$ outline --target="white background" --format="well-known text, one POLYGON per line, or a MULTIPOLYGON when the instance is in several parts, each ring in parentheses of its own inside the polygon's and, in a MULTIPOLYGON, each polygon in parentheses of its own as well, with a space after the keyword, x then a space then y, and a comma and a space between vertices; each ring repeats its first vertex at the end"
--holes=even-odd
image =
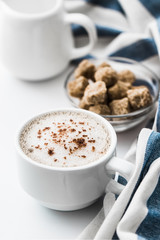
MULTIPOLYGON (((64 87, 64 83, 67 73, 72 69, 68 68, 59 76, 48 81, 40 82, 25 82, 12 77, 5 69, 4 67, 0 66, 0 103, 1 115, 0 122, 0 152, 1 150, 0 165, 0 239, 3 240, 7 239, 12 240, 41 239, 74 239, 94 217, 97 214, 101 207, 101 201, 85 209, 72 212, 62 212, 51 210, 41 206, 26 194, 21 188, 18 181, 17 175, 16 158, 14 144, 15 133, 21 124, 29 118, 36 114, 55 108, 59 108, 72 107, 65 96, 64 87)), ((139 126, 126 132, 118 134, 118 145, 117 152, 119 157, 123 157, 140 130, 145 124, 145 122, 139 126)))

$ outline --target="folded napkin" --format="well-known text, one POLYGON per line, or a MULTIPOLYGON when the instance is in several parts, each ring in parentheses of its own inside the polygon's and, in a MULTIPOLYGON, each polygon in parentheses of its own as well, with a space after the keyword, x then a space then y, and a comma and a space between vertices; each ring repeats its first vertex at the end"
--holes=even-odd
MULTIPOLYGON (((135 165, 134 171, 128 182, 119 196, 114 193, 110 184, 107 188, 107 192, 104 198, 103 207, 95 218, 78 237, 78 239, 94 239, 98 240, 107 239, 120 239, 124 240, 145 239, 160 239, 160 181, 159 177, 160 173, 160 98, 152 130, 146 128, 141 130, 140 134, 124 157, 125 160, 130 161, 135 165)), ((68 12, 79 12, 87 15, 93 20, 96 26, 98 35, 98 41, 96 46, 92 53, 84 57, 93 58, 104 58, 108 56, 114 56, 125 57, 142 62, 155 72, 160 77, 160 63, 159 59, 160 53, 160 0, 154 0, 150 1, 146 0, 84 0, 65 0, 65 6, 68 12)), ((73 31, 78 45, 86 41, 86 32, 79 25, 73 25, 73 31)), ((124 179, 120 176, 118 180, 121 184, 124 184, 124 179)))

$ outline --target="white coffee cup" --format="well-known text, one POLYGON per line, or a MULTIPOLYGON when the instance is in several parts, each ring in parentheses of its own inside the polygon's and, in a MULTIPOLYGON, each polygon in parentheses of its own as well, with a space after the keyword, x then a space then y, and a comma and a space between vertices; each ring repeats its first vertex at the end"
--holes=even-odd
POLYGON ((34 117, 25 123, 18 132, 16 139, 16 144, 18 164, 19 179, 22 186, 25 191, 42 205, 52 209, 67 211, 80 209, 90 205, 103 195, 107 187, 108 190, 118 194, 121 192, 124 186, 111 179, 111 175, 117 172, 128 180, 131 177, 133 169, 133 164, 121 159, 119 159, 115 156, 117 141, 116 133, 110 123, 99 115, 85 110, 77 109, 60 109, 49 112, 69 112, 73 113, 75 112, 82 113, 104 124, 108 130, 111 140, 110 146, 106 154, 99 159, 86 165, 73 167, 55 167, 46 165, 36 162, 25 155, 20 146, 20 136, 25 126, 30 122, 44 114, 44 113, 34 117))
POLYGON ((67 14, 64 9, 63 0, 4 0, 6 1, 0 0, 0 57, 4 65, 8 68, 11 73, 17 77, 28 80, 43 80, 55 76, 64 70, 68 65, 70 60, 82 57, 89 53, 93 47, 97 38, 95 26, 91 20, 85 15, 76 13, 74 14, 67 14), (79 24, 85 28, 89 37, 89 45, 75 49, 71 30, 71 23, 79 24))

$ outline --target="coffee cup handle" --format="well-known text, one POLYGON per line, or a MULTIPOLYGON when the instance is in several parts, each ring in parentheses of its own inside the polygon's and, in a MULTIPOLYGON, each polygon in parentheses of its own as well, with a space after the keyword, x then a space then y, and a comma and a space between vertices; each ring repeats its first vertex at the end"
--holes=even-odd
POLYGON ((89 44, 83 47, 78 48, 74 48, 72 49, 70 58, 73 59, 79 58, 84 56, 88 54, 91 51, 95 44, 97 39, 96 29, 93 22, 90 19, 90 18, 82 14, 76 13, 72 13, 74 14, 67 14, 65 19, 67 23, 71 24, 72 23, 78 24, 84 27, 86 30, 88 34, 89 38, 89 44))
MULTIPOLYGON (((116 172, 121 176, 126 179, 127 183, 129 181, 133 174, 134 168, 135 168, 134 164, 120 158, 113 156, 106 165, 106 169, 107 173, 108 176, 112 176, 115 175, 116 172)), ((106 192, 110 192, 114 193, 118 195, 121 193, 125 186, 119 183, 114 179, 111 178, 106 188, 106 192)))

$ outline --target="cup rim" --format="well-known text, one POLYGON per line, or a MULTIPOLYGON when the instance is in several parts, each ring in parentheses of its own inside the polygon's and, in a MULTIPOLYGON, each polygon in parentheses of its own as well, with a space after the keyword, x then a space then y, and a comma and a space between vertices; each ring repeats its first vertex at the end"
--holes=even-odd
POLYGON ((35 115, 28 120, 24 122, 18 130, 16 134, 15 145, 17 152, 23 159, 32 165, 39 168, 54 171, 64 172, 75 171, 83 170, 95 167, 105 161, 107 162, 112 156, 115 151, 117 143, 117 136, 114 129, 108 120, 107 120, 95 113, 87 111, 88 110, 69 108, 59 108, 48 111, 40 113, 35 115), (107 128, 109 132, 111 140, 111 144, 106 154, 105 154, 100 158, 99 159, 92 162, 91 163, 80 166, 72 167, 58 167, 46 165, 42 163, 37 162, 33 160, 24 153, 20 146, 20 141, 19 141, 21 133, 25 126, 38 117, 40 117, 46 114, 57 112, 69 112, 67 111, 72 112, 83 113, 95 118, 99 121, 103 123, 107 128))
POLYGON ((56 0, 56 2, 55 6, 50 9, 40 13, 31 13, 33 14, 18 11, 9 6, 7 3, 3 3, 2 1, 3 6, 7 12, 15 17, 19 18, 28 19, 40 19, 52 16, 55 12, 56 13, 62 4, 62 0, 56 0))

